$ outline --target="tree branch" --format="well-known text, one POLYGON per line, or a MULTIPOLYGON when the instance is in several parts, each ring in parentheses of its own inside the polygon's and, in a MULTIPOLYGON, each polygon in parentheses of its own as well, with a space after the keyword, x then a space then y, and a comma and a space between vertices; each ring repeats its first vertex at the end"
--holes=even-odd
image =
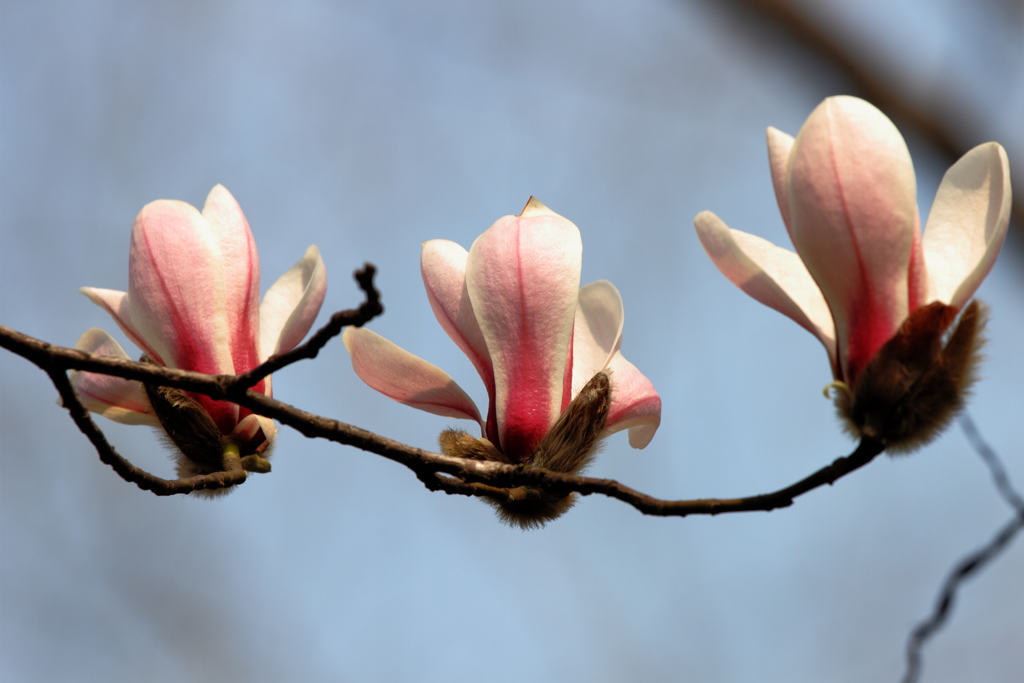
POLYGON ((921 651, 927 640, 944 626, 954 602, 955 595, 962 582, 981 569, 1000 554, 1024 526, 1024 500, 1012 486, 1005 469, 994 450, 983 439, 968 414, 964 413, 960 418, 961 426, 972 445, 989 467, 995 484, 1001 495, 1014 510, 1016 514, 986 545, 961 559, 947 577, 937 599, 931 615, 916 626, 909 637, 906 649, 907 667, 902 683, 914 683, 918 680, 922 665, 921 651))
MULTIPOLYGON (((220 488, 244 481, 245 471, 176 481, 161 479, 136 468, 114 451, 75 396, 65 373, 69 369, 100 373, 163 386, 169 386, 235 403, 293 428, 307 437, 321 438, 378 454, 410 468, 428 489, 469 496, 503 497, 511 487, 532 486, 560 496, 572 492, 584 495, 600 494, 626 502, 644 514, 663 516, 713 515, 734 512, 766 511, 791 506, 797 497, 841 478, 871 462, 885 448, 880 442, 865 439, 850 456, 842 457, 792 485, 770 493, 740 498, 683 500, 662 500, 639 492, 614 480, 568 475, 537 468, 454 457, 411 447, 352 425, 313 414, 249 389, 250 384, 262 377, 263 365, 244 376, 210 375, 94 355, 47 343, 0 325, 0 346, 35 363, 51 377, 74 421, 95 446, 102 460, 128 481, 159 494, 185 493, 202 488, 220 488)), ((338 333, 337 320, 352 320, 341 313, 313 337, 318 344, 310 344, 296 357, 283 355, 267 361, 281 367, 301 357, 313 357, 328 339, 338 333)))
POLYGON ((380 301, 380 292, 372 285, 376 270, 372 264, 366 263, 362 269, 355 272, 354 276, 361 289, 366 295, 366 300, 356 309, 349 309, 334 313, 329 322, 310 337, 308 341, 285 353, 273 355, 260 365, 237 377, 238 386, 251 387, 267 376, 299 360, 306 359, 313 359, 329 340, 341 333, 342 329, 347 326, 360 327, 374 318, 382 314, 384 309, 380 301))

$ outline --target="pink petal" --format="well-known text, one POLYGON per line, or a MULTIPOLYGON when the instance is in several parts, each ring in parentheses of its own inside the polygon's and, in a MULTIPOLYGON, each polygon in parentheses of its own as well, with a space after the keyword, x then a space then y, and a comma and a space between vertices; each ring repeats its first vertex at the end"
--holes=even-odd
POLYGON ((79 291, 96 304, 108 312, 121 329, 139 348, 143 350, 159 363, 167 365, 159 352, 149 344, 135 328, 131 320, 131 315, 126 292, 92 287, 81 287, 79 291))
POLYGON ((693 220, 698 236, 706 252, 722 273, 749 296, 789 317, 816 336, 822 343, 829 355, 832 366, 836 368, 836 348, 832 318, 824 298, 801 260, 795 253, 778 247, 759 237, 728 228, 715 214, 705 210, 693 220))
POLYGON ((576 396, 587 382, 599 371, 608 367, 610 361, 620 348, 624 318, 623 304, 617 288, 609 281, 599 280, 583 286, 578 293, 578 303, 575 315, 573 339, 573 358, 572 397, 576 396))
POLYGON ((168 366, 215 374, 234 372, 225 304, 223 257, 203 218, 194 207, 179 201, 159 200, 144 207, 133 225, 129 265, 129 285, 127 300, 131 323, 148 348, 152 348, 168 366))
POLYGON ((661 421, 661 399, 650 381, 631 363, 623 357, 621 353, 615 353, 608 366, 611 371, 612 403, 604 435, 608 435, 624 429, 629 429, 629 442, 632 447, 638 449, 645 448, 653 437, 661 421))
POLYGON ((224 311, 226 315, 229 334, 229 347, 233 363, 233 372, 237 374, 247 371, 260 363, 258 344, 259 340, 260 308, 260 277, 259 260, 255 243, 246 219, 236 200, 222 185, 218 184, 210 192, 203 207, 202 216, 218 248, 224 288, 224 311))
POLYGON ((469 296, 489 352, 494 371, 496 416, 502 452, 514 459, 526 457, 546 433, 561 411, 566 385, 567 366, 581 270, 582 246, 578 227, 532 198, 521 215, 502 217, 473 243, 467 262, 466 279, 469 296))
POLYGON ((260 308, 260 362, 266 360, 270 355, 290 350, 300 343, 315 321, 325 297, 327 284, 326 270, 318 249, 315 245, 309 247, 304 256, 273 284, 264 296, 260 308))
MULTIPOLYGON (((68 375, 71 383, 86 409, 122 424, 142 424, 154 426, 159 425, 141 382, 88 372, 72 371, 68 375)), ((92 327, 80 337, 74 348, 96 355, 131 360, 121 346, 104 330, 92 327)))
POLYGON ((494 392, 493 370, 485 339, 479 325, 471 302, 466 284, 466 264, 469 252, 459 245, 448 240, 436 239, 424 243, 421 256, 421 270, 429 302, 438 321, 450 337, 469 358, 487 387, 490 394, 494 392))
POLYGON ((767 135, 770 169, 775 193, 780 212, 788 231, 790 231, 788 188, 788 178, 789 158, 794 142, 793 137, 770 126, 767 130, 767 135))
POLYGON ((483 381, 488 395, 487 421, 485 433, 490 440, 498 441, 498 431, 495 404, 494 372, 485 339, 476 318, 466 284, 466 267, 468 252, 458 244, 447 240, 436 239, 425 242, 421 253, 421 271, 428 299, 436 318, 448 335, 469 358, 483 381))
POLYGON ((435 414, 454 418, 475 420, 482 425, 479 412, 471 398, 444 372, 435 366, 404 350, 372 331, 363 328, 347 327, 341 338, 351 356, 354 371, 368 386, 401 403, 435 414))
MULTIPOLYGON (((243 446, 259 441, 257 437, 262 431, 262 436, 272 445, 276 438, 278 429, 270 418, 254 414, 250 414, 241 420, 230 435, 235 442, 243 446)), ((264 450, 264 455, 268 454, 264 450)))
POLYGON ((960 309, 970 299, 993 265, 1006 235, 1012 201, 1008 162, 1005 151, 998 143, 991 142, 974 147, 946 172, 930 212, 923 240, 923 247, 930 280, 929 301, 938 300, 960 309))
POLYGON ((789 223, 795 248, 829 304, 836 324, 843 375, 849 381, 855 380, 862 368, 909 314, 912 282, 919 289, 924 277, 920 251, 914 172, 907 147, 893 124, 878 109, 861 100, 846 96, 826 99, 808 118, 795 141, 789 164, 789 223))

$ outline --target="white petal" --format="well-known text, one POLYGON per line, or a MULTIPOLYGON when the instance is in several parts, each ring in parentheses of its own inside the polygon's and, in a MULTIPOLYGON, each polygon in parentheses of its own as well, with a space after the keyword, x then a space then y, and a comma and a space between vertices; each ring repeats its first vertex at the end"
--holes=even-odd
POLYGON ((317 247, 311 244, 302 258, 274 283, 266 293, 260 306, 260 362, 264 361, 271 355, 290 350, 300 343, 314 323, 324 300, 327 284, 326 269, 317 247))
POLYGON ((930 212, 923 240, 923 247, 929 275, 929 301, 938 300, 960 308, 969 300, 991 268, 1005 238, 1012 202, 1008 162, 1005 151, 998 143, 991 142, 975 147, 954 164, 944 175, 930 212))
POLYGON ((622 300, 617 288, 609 281, 601 280, 587 284, 580 289, 573 332, 573 364, 572 397, 576 396, 587 382, 599 371, 606 368, 621 345, 624 316, 622 300))

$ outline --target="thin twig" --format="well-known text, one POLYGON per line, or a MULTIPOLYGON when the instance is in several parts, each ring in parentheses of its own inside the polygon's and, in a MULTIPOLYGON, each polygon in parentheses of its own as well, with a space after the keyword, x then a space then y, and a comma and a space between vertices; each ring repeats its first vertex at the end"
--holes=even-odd
POLYGON ((928 639, 943 627, 951 611, 956 593, 963 581, 980 570, 1001 552, 1024 526, 1024 500, 1011 484, 1005 468, 993 448, 985 442, 969 415, 965 413, 960 416, 960 423, 969 441, 990 469, 997 489, 1001 495, 1016 512, 1015 516, 997 533, 989 543, 960 560, 947 577, 937 599, 931 615, 916 626, 909 637, 906 649, 907 667, 902 683, 915 683, 920 675, 922 664, 921 652, 928 639))
POLYGON ((196 490, 214 490, 226 488, 243 483, 248 478, 237 457, 225 460, 225 471, 175 480, 167 480, 151 474, 135 466, 115 451, 79 400, 64 370, 55 368, 47 371, 60 395, 64 406, 77 426, 93 444, 102 462, 112 467, 119 476, 143 490, 162 496, 189 493, 196 490))
POLYGON ((1024 526, 1024 512, 1020 512, 1004 526, 990 542, 980 549, 970 554, 960 561, 947 577, 931 615, 913 630, 907 644, 907 669, 902 683, 913 683, 918 680, 921 669, 921 651, 926 641, 943 626, 949 615, 957 591, 963 581, 980 570, 997 556, 1013 539, 1024 526))
POLYGON ((1013 488, 1006 470, 993 448, 984 440, 975 424, 968 413, 964 412, 960 417, 960 424, 971 445, 987 464, 990 470, 997 489, 1006 502, 1019 513, 1024 513, 1024 498, 1013 488))
POLYGON ((376 270, 372 264, 366 263, 362 269, 355 272, 354 276, 361 289, 366 295, 366 300, 356 309, 348 309, 334 313, 329 322, 312 335, 306 342, 285 353, 273 355, 260 365, 238 376, 236 381, 239 386, 251 387, 267 376, 299 360, 306 359, 313 359, 329 340, 341 333, 342 329, 347 326, 361 326, 383 313, 383 307, 380 301, 380 294, 373 284, 373 280, 376 270))

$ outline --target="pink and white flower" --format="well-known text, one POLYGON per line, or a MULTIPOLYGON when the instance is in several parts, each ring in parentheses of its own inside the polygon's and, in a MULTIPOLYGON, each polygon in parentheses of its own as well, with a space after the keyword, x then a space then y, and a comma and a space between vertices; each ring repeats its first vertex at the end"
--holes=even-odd
MULTIPOLYGON (((316 245, 309 247, 304 256, 269 289, 259 303, 260 276, 257 249, 247 222, 236 200, 219 184, 209 194, 201 213, 187 203, 163 199, 144 206, 132 226, 128 292, 86 287, 80 291, 107 311, 133 343, 144 351, 146 359, 162 366, 213 374, 241 374, 255 367, 273 354, 290 350, 302 340, 317 316, 326 292, 326 271, 316 245)), ((71 379, 85 407, 116 422, 160 426, 161 422, 143 383, 86 372, 73 372, 71 379)), ((262 452, 275 438, 276 428, 272 421, 233 404, 179 391, 200 406, 223 438, 238 447, 242 454, 262 452)), ((81 337, 75 348, 96 354, 127 359, 128 355, 107 332, 93 327, 81 337)), ((253 386, 255 390, 271 396, 270 376, 253 386)), ((178 463, 182 475, 196 472, 190 465, 178 463)))
MULTIPOLYGON (((974 147, 947 171, 940 185, 922 238, 916 200, 915 174, 907 147, 892 121, 869 103, 851 96, 827 98, 809 117, 795 139, 775 129, 768 128, 769 159, 778 206, 797 253, 774 246, 762 238, 728 228, 714 213, 704 211, 694 221, 703 247, 724 275, 749 295, 793 319, 817 337, 826 348, 839 392, 852 396, 877 389, 878 366, 893 360, 892 353, 880 354, 887 343, 902 334, 901 364, 914 363, 909 347, 920 353, 943 355, 942 335, 958 311, 963 309, 993 265, 1005 236, 1012 202, 1008 166, 1005 150, 994 141, 974 147), (862 379, 874 360, 872 387, 863 387, 862 379)), ((962 358, 943 360, 958 365, 963 385, 969 381, 972 353, 962 358)), ((973 331, 958 350, 977 347, 973 331)), ((972 325, 981 323, 975 308, 972 325)), ((865 424, 854 424, 864 434, 865 424)))
MULTIPOLYGON (((611 399, 606 411, 590 406, 604 421, 596 427, 597 439, 627 428, 632 447, 645 448, 660 423, 661 401, 651 382, 620 354, 624 311, 618 290, 608 281, 597 281, 580 288, 582 249, 581 234, 575 225, 532 198, 519 216, 503 216, 478 238, 469 251, 451 241, 436 239, 423 244, 421 268, 429 302, 441 326, 473 363, 489 394, 485 419, 471 398, 445 372, 369 330, 349 327, 342 336, 357 374, 371 387, 397 401, 438 415, 477 421, 483 436, 478 440, 459 432, 442 434, 442 449, 451 454, 579 471, 596 442, 572 446, 587 451, 561 459, 552 455, 546 438, 587 384, 601 372, 608 382, 586 394, 596 401, 611 399)), ((589 409, 586 405, 576 404, 581 415, 589 409)))

